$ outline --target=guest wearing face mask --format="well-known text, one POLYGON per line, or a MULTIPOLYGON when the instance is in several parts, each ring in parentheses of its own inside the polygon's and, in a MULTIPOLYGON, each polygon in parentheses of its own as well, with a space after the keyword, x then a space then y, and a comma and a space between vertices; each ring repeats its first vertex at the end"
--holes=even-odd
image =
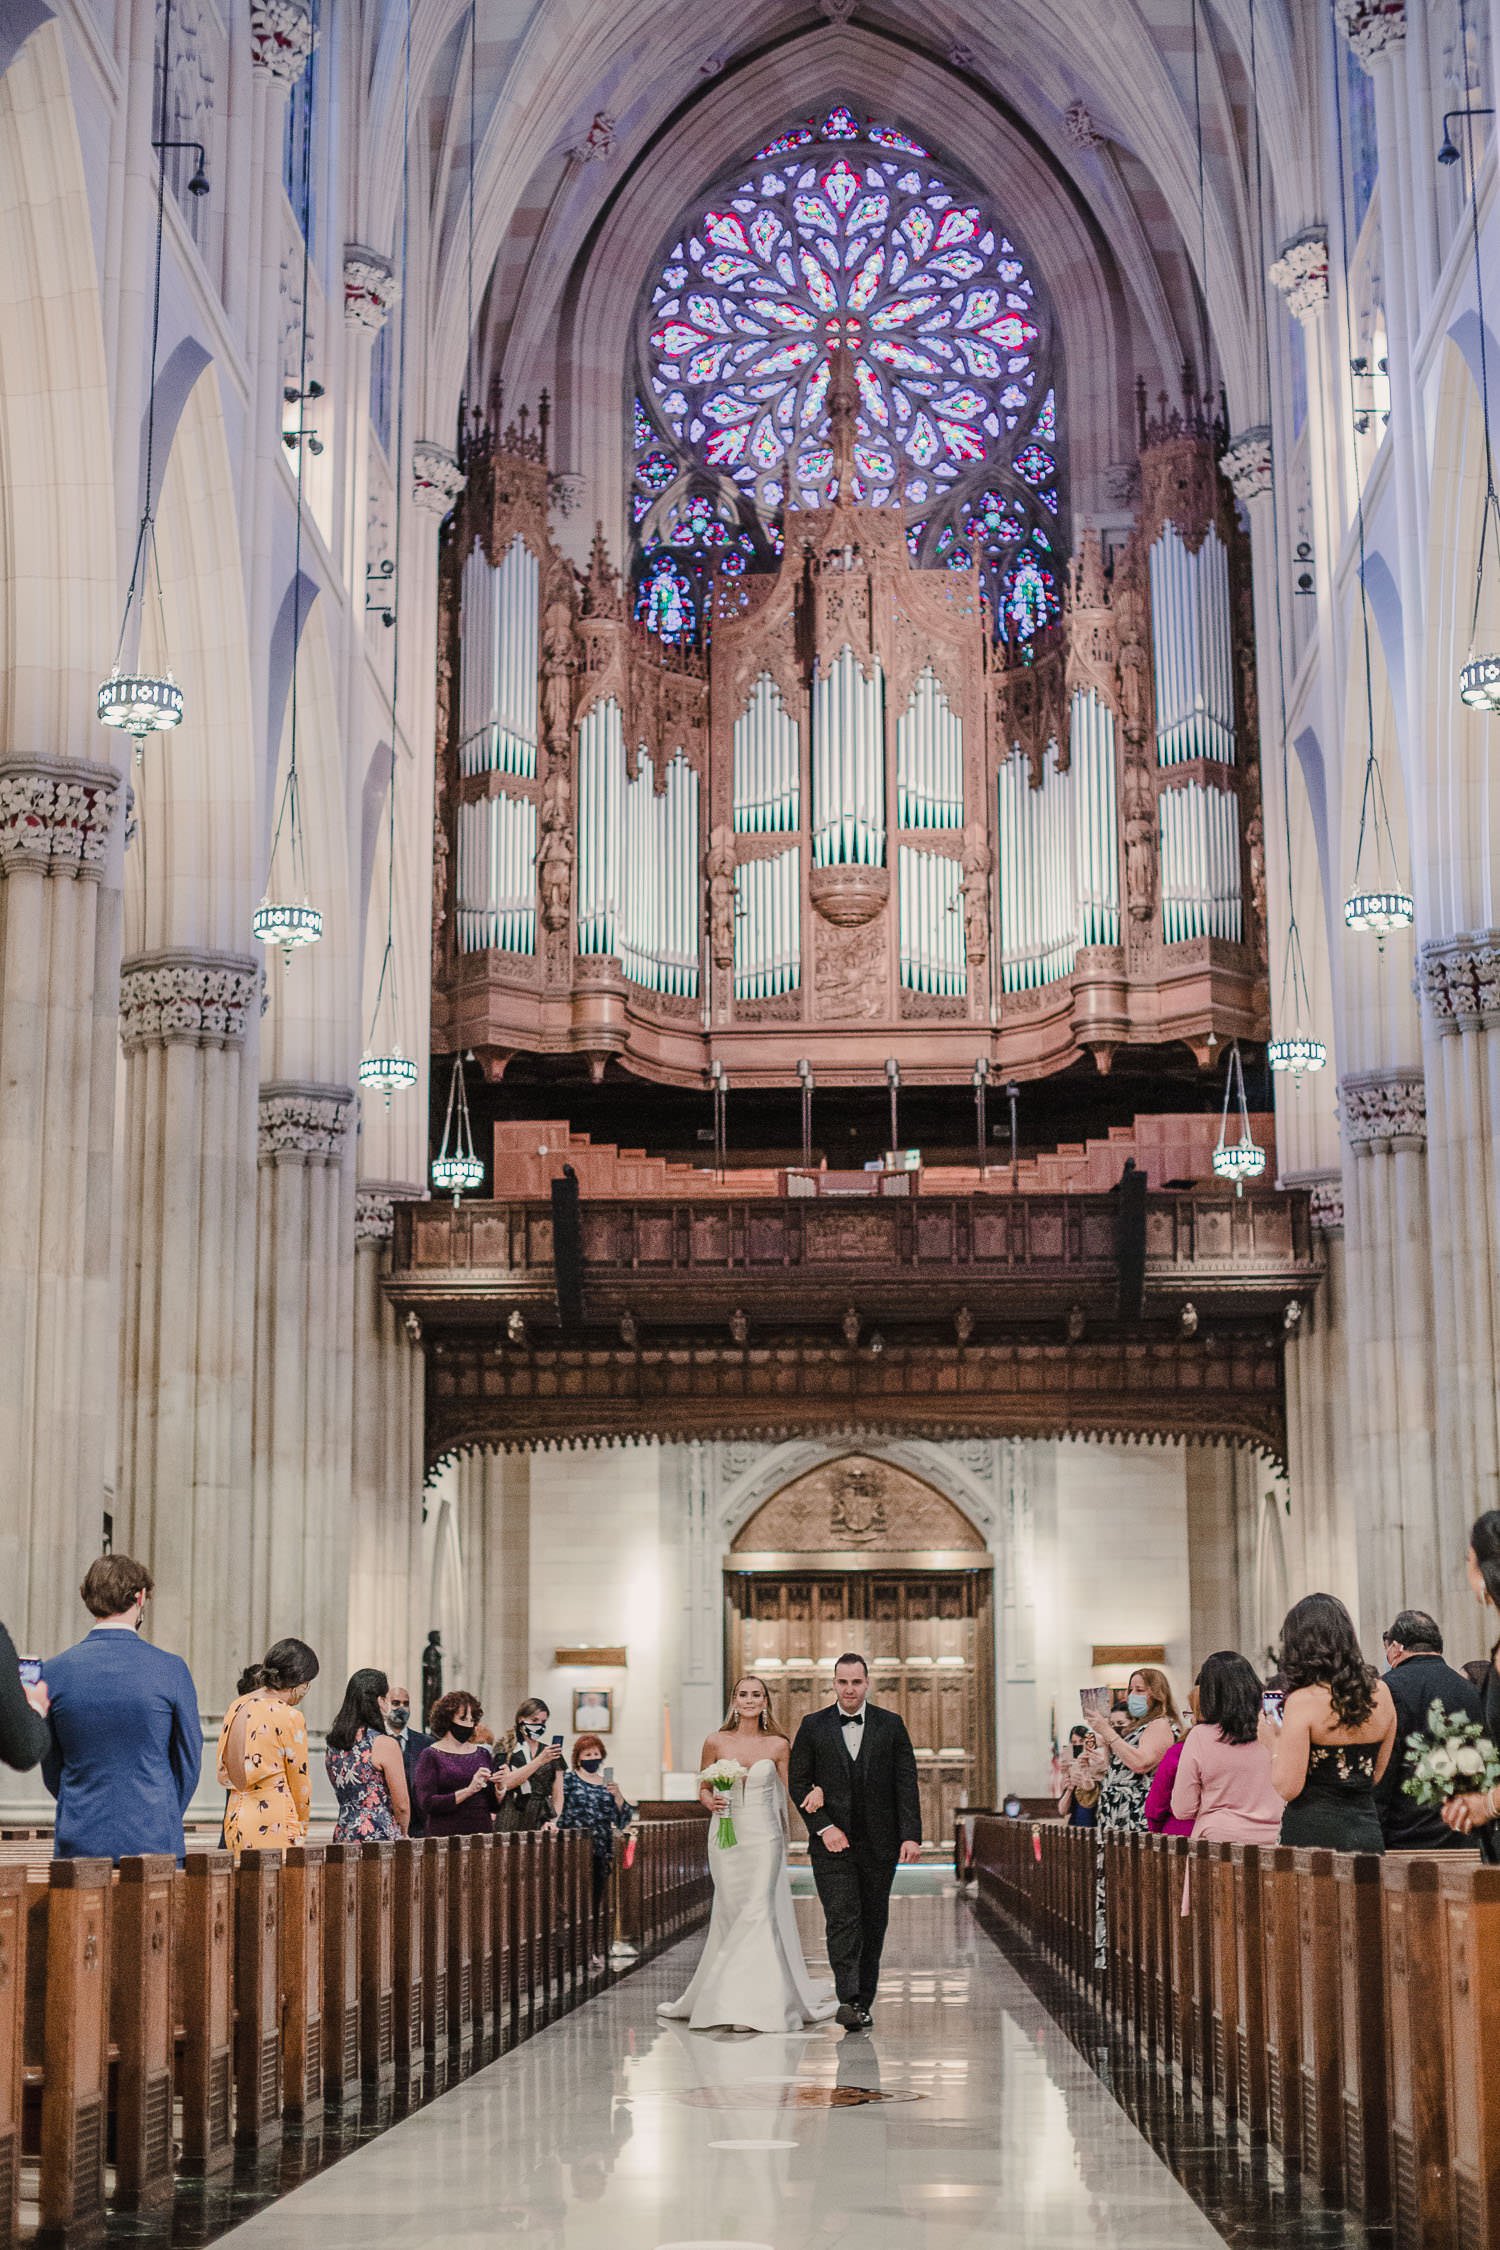
POLYGON ((431 1744, 432 1736, 411 1725, 411 1692, 407 1686, 392 1686, 387 1717, 388 1731, 400 1749, 406 1774, 412 1809, 408 1834, 419 1837, 427 1831, 418 1808, 414 1788, 416 1768, 422 1754, 431 1744))
POLYGON ((602 1737, 582 1733, 575 1741, 572 1769, 561 1776, 562 1804, 558 1828, 581 1830, 590 1836, 593 1858, 595 1928, 594 1961, 603 1961, 603 1923, 601 1911, 613 1867, 615 1831, 627 1828, 636 1817, 636 1808, 628 1803, 614 1778, 602 1779, 607 1755, 602 1737))
POLYGON ((458 1689, 442 1696, 431 1713, 432 1740, 415 1764, 414 1801, 421 1813, 427 1836, 479 1835, 493 1830, 497 1799, 505 1793, 507 1774, 493 1772, 493 1750, 474 1742, 475 1731, 484 1713, 477 1697, 458 1689))
POLYGON ((556 1818, 562 1807, 561 1749, 549 1742, 550 1712, 545 1702, 532 1697, 517 1708, 515 1729, 502 1740, 494 1765, 506 1773, 506 1792, 498 1808, 497 1827, 502 1832, 540 1829, 556 1818))

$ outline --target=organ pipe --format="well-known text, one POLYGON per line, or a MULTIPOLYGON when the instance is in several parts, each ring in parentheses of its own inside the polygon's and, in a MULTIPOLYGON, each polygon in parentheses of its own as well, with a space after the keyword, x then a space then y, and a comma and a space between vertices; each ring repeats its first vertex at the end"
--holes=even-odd
POLYGON ((620 704, 612 696, 592 705, 577 729, 577 939, 579 954, 608 955, 615 953, 620 828, 625 777, 623 718, 620 704))
POLYGON ((968 989, 961 888, 964 872, 959 858, 903 844, 898 847, 897 872, 900 943, 900 978, 903 988, 931 995, 962 996, 968 989))
POLYGON ((1048 747, 1041 787, 1032 787, 1030 761, 1019 755, 1004 761, 997 774, 998 861, 1002 990, 1030 990, 1070 974, 1078 947, 1078 903, 1072 773, 1059 771, 1056 742, 1048 747))
POLYGON ((481 545, 476 544, 464 563, 461 586, 462 616, 462 656, 460 670, 459 765, 464 775, 496 771, 531 778, 537 772, 539 564, 528 545, 518 536, 513 540, 499 568, 492 566, 481 545))
POLYGON ((961 828, 963 824, 963 736, 961 719, 950 708, 942 686, 929 666, 919 676, 897 730, 897 815, 899 827, 915 829, 961 828))
POLYGON ((1232 791, 1208 788, 1195 781, 1162 793, 1159 802, 1160 880, 1163 939, 1172 944, 1209 936, 1238 944, 1243 936, 1239 799, 1232 791))
POLYGON ((1233 765, 1235 757, 1234 664, 1228 552, 1216 528, 1210 527, 1196 553, 1191 552, 1173 523, 1168 522, 1150 549, 1149 562, 1158 764, 1168 766, 1202 758, 1233 765))
POLYGON ((735 726, 733 751, 734 827, 739 833, 769 833, 795 831, 800 824, 800 747, 798 726, 786 712, 777 685, 769 673, 762 673, 756 682, 748 704, 735 726))
POLYGON ((736 999, 750 1001, 796 990, 801 982, 801 870, 799 849, 795 846, 772 857, 740 863, 735 872, 734 991, 736 999))
POLYGON ((534 803, 503 794, 459 805, 457 827, 457 911, 459 948, 466 953, 491 949, 532 956, 536 949, 536 892, 537 813, 534 803))
POLYGON ((815 866, 853 865, 880 866, 886 865, 885 780, 883 738, 883 680, 878 666, 868 678, 847 643, 832 664, 815 675, 812 694, 813 849, 815 866))
POLYGON ((1073 800, 1078 942, 1084 946, 1117 946, 1120 941, 1120 865, 1117 808, 1117 771, 1114 712, 1092 689, 1079 689, 1071 697, 1069 781, 1073 800))

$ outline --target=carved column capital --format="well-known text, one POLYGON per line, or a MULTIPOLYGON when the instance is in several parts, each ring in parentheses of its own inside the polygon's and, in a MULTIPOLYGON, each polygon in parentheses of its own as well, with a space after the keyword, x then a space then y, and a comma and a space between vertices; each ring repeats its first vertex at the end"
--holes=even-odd
POLYGON ((1500 930, 1487 930, 1427 943, 1418 950, 1417 989, 1424 1016, 1431 1027, 1443 1036, 1500 1026, 1500 930))
POLYGON ((346 244, 344 260, 345 316, 351 325, 374 333, 379 331, 400 296, 400 282, 391 260, 361 243, 346 244))
POLYGON ((1260 425, 1239 434, 1220 457, 1220 466, 1238 500, 1247 504, 1271 493, 1273 468, 1272 433, 1268 425, 1260 425))
POLYGON ((31 867, 52 875, 98 880, 104 871, 116 811, 124 796, 123 778, 111 769, 42 758, 0 759, 0 875, 31 867))
POLYGON ((1394 1150, 1425 1150, 1427 1137, 1425 1077, 1412 1068, 1349 1074, 1340 1080, 1340 1105, 1346 1143, 1356 1155, 1394 1150))
POLYGON ((341 1159, 354 1115, 355 1097, 352 1089, 338 1086, 281 1082, 264 1085, 260 1090, 258 1148, 261 1163, 292 1162, 334 1164, 341 1159))
POLYGON ((122 1043, 129 1052, 153 1045, 184 1044, 225 1048, 241 1046, 260 992, 261 964, 252 957, 169 949, 136 957, 122 966, 120 1004, 122 1043))
POLYGON ((1402 45, 1406 37, 1407 0, 1336 0, 1337 19, 1352 51, 1367 71, 1384 54, 1402 45))
POLYGON ((416 440, 412 450, 412 499, 422 512, 440 519, 448 514, 466 484, 466 478, 452 450, 431 440, 416 440))
POLYGON ((1333 1170, 1287 1174, 1282 1175, 1278 1184, 1285 1189, 1303 1189, 1309 1192, 1311 1223, 1315 1230, 1324 1233, 1342 1233, 1344 1226, 1344 1186, 1342 1170, 1333 1170))
POLYGON ((308 0, 251 0, 250 13, 251 56, 254 67, 283 84, 290 84, 302 75, 316 38, 308 0))
POLYGON ((1268 278, 1282 295, 1290 311, 1303 324, 1309 323, 1329 300, 1329 256, 1327 228, 1320 224, 1308 228, 1286 244, 1268 270, 1268 278))
POLYGON ((356 1191, 355 1224, 356 1242, 386 1243, 391 1239, 394 1231, 394 1211, 398 1203, 427 1201, 426 1191, 418 1185, 397 1181, 364 1180, 358 1183, 356 1191))

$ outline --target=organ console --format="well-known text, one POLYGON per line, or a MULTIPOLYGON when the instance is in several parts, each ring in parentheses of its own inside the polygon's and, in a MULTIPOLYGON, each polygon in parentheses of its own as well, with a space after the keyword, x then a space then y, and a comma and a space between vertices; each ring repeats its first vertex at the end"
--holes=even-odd
POLYGON ((910 1082, 969 1082, 977 1053, 1008 1079, 1049 1074, 1089 1054, 1107 1070, 1117 1049, 1184 1042, 1204 1061, 1216 1040, 1265 1036, 1267 1011, 1258 737, 1246 544, 1216 458, 1223 433, 1195 399, 1139 413, 1139 500, 1133 528, 1111 548, 1086 529, 1067 573, 1062 620, 1025 644, 997 639, 978 570, 917 567, 899 508, 847 501, 857 401, 847 343, 833 334, 828 397, 836 469, 825 504, 785 511, 776 568, 716 579, 697 641, 668 647, 635 617, 600 527, 586 571, 565 560, 550 534, 545 424, 500 426, 498 408, 466 448, 467 483, 443 544, 433 1041, 442 1050, 473 1048, 494 1071, 516 1053, 584 1056, 597 1076, 612 1056, 648 1078, 705 1085, 715 1060, 741 1085, 791 1083, 800 1057, 831 1082, 878 1084, 892 1055, 910 1082))

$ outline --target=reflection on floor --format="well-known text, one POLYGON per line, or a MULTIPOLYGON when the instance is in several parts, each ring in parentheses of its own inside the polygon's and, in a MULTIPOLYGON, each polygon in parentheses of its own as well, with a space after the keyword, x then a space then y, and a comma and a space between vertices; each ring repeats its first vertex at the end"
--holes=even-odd
MULTIPOLYGON (((227 2250, 488 2250, 507 2234, 553 2250, 690 2250, 731 2242, 747 2250, 990 2250, 999 2238, 1024 2250, 1213 2250, 1223 2239, 1151 2150, 1080 2053, 952 1894, 897 1897, 873 2035, 821 2031, 787 2038, 702 2035, 656 2022, 656 2003, 685 1984, 698 1940, 671 1953, 222 2238, 227 2250)), ((822 1938, 815 1903, 799 1900, 798 1916, 813 1958, 822 1938)))

